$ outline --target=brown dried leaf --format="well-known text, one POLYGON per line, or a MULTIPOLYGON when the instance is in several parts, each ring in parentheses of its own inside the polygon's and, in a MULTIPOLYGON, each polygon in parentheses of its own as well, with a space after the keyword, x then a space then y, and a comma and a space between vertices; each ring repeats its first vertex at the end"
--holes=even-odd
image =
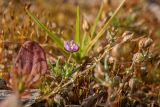
POLYGON ((19 87, 14 84, 16 84, 20 83, 19 79, 20 78, 21 78, 20 81, 21 80, 25 83, 25 87, 29 88, 40 79, 40 77, 46 73, 48 73, 48 67, 47 65, 45 53, 41 46, 37 43, 33 41, 26 41, 22 46, 17 56, 13 69, 10 74, 10 83, 13 89, 13 87, 19 87), (18 81, 17 81, 13 79, 18 79, 18 81))

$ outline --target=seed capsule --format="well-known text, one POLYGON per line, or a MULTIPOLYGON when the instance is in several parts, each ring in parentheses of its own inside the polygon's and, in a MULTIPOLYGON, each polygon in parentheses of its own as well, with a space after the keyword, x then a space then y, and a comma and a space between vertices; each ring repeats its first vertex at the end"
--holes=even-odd
POLYGON ((153 40, 150 38, 144 38, 140 40, 138 46, 139 46, 139 50, 147 48, 153 43, 153 40))
POLYGON ((122 36, 123 38, 123 40, 121 41, 126 42, 130 40, 133 39, 134 33, 133 33, 129 31, 125 31, 122 36))
POLYGON ((90 28, 89 23, 88 24, 87 19, 86 21, 84 18, 82 27, 84 31, 88 32, 90 28))
POLYGON ((134 54, 132 60, 134 63, 139 63, 144 60, 144 57, 142 53, 138 52, 134 54))

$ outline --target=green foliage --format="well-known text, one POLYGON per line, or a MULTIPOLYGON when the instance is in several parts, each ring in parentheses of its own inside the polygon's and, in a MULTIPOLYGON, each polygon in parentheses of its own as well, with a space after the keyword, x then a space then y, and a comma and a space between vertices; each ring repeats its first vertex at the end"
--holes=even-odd
POLYGON ((115 17, 112 22, 112 25, 116 27, 120 27, 120 23, 121 24, 119 19, 115 17))
MULTIPOLYGON (((76 29, 74 39, 76 43, 80 44, 80 49, 79 51, 74 53, 72 57, 78 61, 82 59, 84 57, 88 55, 88 54, 96 43, 106 30, 112 22, 114 20, 114 23, 115 21, 115 25, 117 22, 118 21, 113 19, 115 19, 115 17, 118 13, 125 2, 127 0, 123 0, 122 2, 113 14, 109 20, 105 23, 103 27, 99 30, 96 29, 98 23, 103 9, 103 4, 102 4, 98 13, 98 15, 94 22, 94 23, 91 29, 91 32, 87 31, 87 32, 85 31, 83 36, 81 36, 80 25, 80 11, 79 7, 77 7, 76 20, 76 29), (91 35, 91 37, 88 36, 91 35), (98 32, 95 31, 100 31, 98 32)), ((35 16, 30 13, 32 12, 27 11, 28 14, 33 20, 35 22, 39 25, 39 27, 43 29, 48 35, 57 45, 59 48, 63 49, 63 43, 62 39, 57 36, 55 32, 52 32, 47 29, 46 26, 43 25, 35 16)), ((69 71, 67 71, 68 73, 69 73, 69 71)), ((68 74, 66 74, 68 75, 70 74, 68 74)))
POLYGON ((76 64, 74 63, 70 63, 69 59, 70 61, 71 55, 68 60, 67 62, 66 60, 64 64, 63 65, 60 61, 60 59, 57 60, 55 64, 51 64, 49 61, 49 66, 51 70, 51 74, 57 77, 69 77, 73 74, 76 67, 76 64))
POLYGON ((76 30, 75 39, 76 43, 80 43, 80 11, 79 7, 77 7, 77 11, 76 24, 76 30))
MULTIPOLYGON (((76 15, 77 13, 76 18, 76 31, 75 38, 75 42, 81 45, 83 43, 80 43, 80 10, 78 6, 77 9, 76 15)), ((76 52, 73 56, 73 58, 75 58, 77 60, 81 59, 81 57, 80 52, 76 52)), ((80 45, 80 47, 81 47, 81 46, 80 45)))
POLYGON ((97 16, 95 20, 91 30, 92 30, 91 32, 91 36, 92 38, 95 34, 96 28, 98 24, 100 17, 102 13, 103 7, 103 2, 100 8, 97 16))
POLYGON ((55 64, 53 64, 50 62, 49 61, 49 66, 52 72, 51 71, 52 75, 56 75, 57 76, 61 75, 62 71, 61 64, 60 63, 60 59, 58 59, 55 64))
POLYGON ((32 13, 27 10, 26 11, 27 13, 39 27, 45 31, 48 35, 56 44, 59 48, 63 49, 63 40, 62 42, 61 38, 58 37, 58 36, 55 32, 51 31, 43 24, 39 21, 37 17, 35 17, 32 13))
POLYGON ((104 33, 111 23, 112 21, 118 13, 125 2, 127 0, 123 0, 119 6, 116 10, 111 17, 105 24, 97 34, 89 43, 87 47, 86 54, 88 54, 88 53, 99 39, 101 36, 102 38, 103 33, 104 33))

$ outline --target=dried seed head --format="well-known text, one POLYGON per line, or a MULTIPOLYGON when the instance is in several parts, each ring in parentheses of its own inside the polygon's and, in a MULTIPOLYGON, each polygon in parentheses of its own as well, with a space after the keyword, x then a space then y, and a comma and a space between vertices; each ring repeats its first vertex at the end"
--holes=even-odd
POLYGON ((31 8, 31 3, 25 3, 25 10, 29 10, 30 6, 31 8))
POLYGON ((131 48, 133 44, 131 44, 126 42, 123 42, 119 43, 114 46, 113 47, 110 54, 111 54, 111 55, 114 59, 118 61, 119 60, 130 60, 132 57, 132 53, 131 55, 132 49, 133 48, 131 48))
POLYGON ((116 60, 121 59, 119 58, 123 55, 120 53, 124 53, 122 52, 123 50, 122 51, 122 46, 119 42, 119 44, 117 44, 113 47, 111 51, 111 55, 114 60, 116 60))
POLYGON ((142 53, 138 52, 134 54, 132 60, 134 63, 139 63, 143 61, 144 59, 144 57, 142 53))
POLYGON ((139 46, 139 50, 147 48, 153 43, 153 40, 150 38, 144 38, 140 40, 138 46, 139 46))
POLYGON ((122 42, 126 42, 132 39, 133 39, 134 33, 133 33, 129 31, 125 31, 122 36, 123 38, 122 42))
POLYGON ((147 38, 147 39, 144 44, 145 48, 149 47, 153 42, 154 41, 150 38, 147 38))
POLYGON ((90 28, 88 21, 85 19, 84 18, 82 27, 84 31, 88 32, 90 28))

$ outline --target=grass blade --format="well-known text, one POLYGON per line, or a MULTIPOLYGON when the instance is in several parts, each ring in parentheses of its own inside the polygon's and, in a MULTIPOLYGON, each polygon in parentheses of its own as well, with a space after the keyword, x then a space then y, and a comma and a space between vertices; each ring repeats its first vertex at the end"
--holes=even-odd
POLYGON ((103 3, 102 3, 99 10, 98 14, 94 22, 93 26, 91 30, 91 39, 93 37, 98 23, 103 9, 103 3))
POLYGON ((56 44, 58 47, 63 49, 63 41, 57 36, 55 32, 51 32, 47 27, 38 20, 39 19, 35 17, 32 13, 27 10, 26 11, 27 13, 39 27, 43 29, 48 35, 56 44))
POLYGON ((80 43, 80 11, 79 7, 77 7, 77 11, 76 22, 76 32, 75 39, 76 43, 80 43))
POLYGON ((92 41, 90 41, 90 42, 87 47, 88 47, 86 53, 88 53, 91 49, 93 46, 103 34, 110 24, 114 18, 118 13, 125 2, 127 0, 123 0, 116 10, 115 11, 112 16, 105 24, 103 27, 98 33, 92 41))

